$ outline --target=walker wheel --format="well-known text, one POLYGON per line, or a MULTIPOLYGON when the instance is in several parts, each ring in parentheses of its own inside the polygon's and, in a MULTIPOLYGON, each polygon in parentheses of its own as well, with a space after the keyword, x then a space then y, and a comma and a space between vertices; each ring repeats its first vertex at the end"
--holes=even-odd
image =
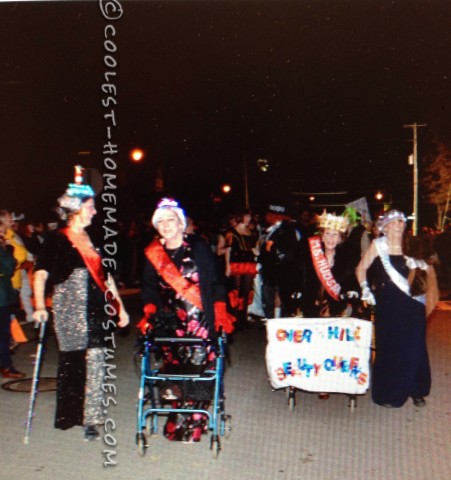
POLYGON ((156 425, 155 420, 155 415, 153 414, 149 415, 148 415, 146 419, 146 423, 147 431, 150 436, 155 435, 158 433, 158 428, 156 425))
POLYGON ((231 415, 223 415, 222 419, 221 420, 221 435, 228 439, 230 438, 232 430, 232 419, 231 415))
POLYGON ((211 438, 210 448, 212 451, 212 455, 214 459, 217 459, 219 455, 221 448, 218 435, 212 435, 211 438))
POLYGON ((146 453, 146 448, 147 450, 148 446, 145 435, 142 433, 137 433, 136 436, 136 442, 138 449, 138 451, 139 455, 143 457, 146 453))
POLYGON ((288 407, 290 411, 294 411, 295 410, 296 402, 295 393, 295 389, 290 387, 289 392, 287 403, 288 403, 288 407))

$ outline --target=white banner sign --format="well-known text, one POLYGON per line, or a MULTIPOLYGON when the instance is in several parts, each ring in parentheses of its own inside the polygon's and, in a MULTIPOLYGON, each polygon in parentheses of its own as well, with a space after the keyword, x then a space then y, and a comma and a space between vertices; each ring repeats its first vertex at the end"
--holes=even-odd
POLYGON ((280 318, 267 321, 267 337, 266 360, 268 373, 272 387, 276 389, 292 386, 305 391, 356 394, 363 394, 369 389, 372 322, 351 318, 280 318))

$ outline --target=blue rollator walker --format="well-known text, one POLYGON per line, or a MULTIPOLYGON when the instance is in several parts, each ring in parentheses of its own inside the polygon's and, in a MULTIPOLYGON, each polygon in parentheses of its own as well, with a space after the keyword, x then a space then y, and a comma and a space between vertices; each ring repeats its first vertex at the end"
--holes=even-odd
POLYGON ((150 436, 158 433, 158 416, 166 416, 171 413, 184 414, 193 414, 198 413, 208 416, 208 429, 211 433, 210 446, 214 458, 217 458, 221 449, 220 436, 228 437, 231 431, 231 417, 225 413, 225 401, 223 381, 226 337, 224 333, 219 334, 217 339, 205 339, 183 337, 179 338, 167 337, 153 337, 152 333, 148 333, 143 337, 144 341, 143 349, 141 356, 140 382, 137 411, 137 425, 136 442, 139 454, 143 457, 149 447, 145 433, 145 429, 150 436), (160 349, 167 347, 174 348, 197 347, 206 347, 210 345, 215 352, 214 368, 207 368, 200 373, 184 373, 183 368, 174 369, 162 367, 157 360, 160 349), (183 408, 174 408, 172 400, 163 397, 160 393, 161 387, 168 384, 181 385, 179 391, 189 392, 190 386, 207 387, 203 389, 209 392, 211 403, 209 409, 183 408))

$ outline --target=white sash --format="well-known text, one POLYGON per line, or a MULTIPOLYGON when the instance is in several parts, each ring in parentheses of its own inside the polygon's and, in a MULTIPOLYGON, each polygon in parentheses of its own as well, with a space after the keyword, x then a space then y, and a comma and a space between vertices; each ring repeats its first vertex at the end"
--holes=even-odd
MULTIPOLYGON (((411 296, 410 291, 410 287, 407 279, 394 268, 389 259, 387 238, 384 236, 374 240, 376 248, 382 264, 385 270, 395 285, 403 292, 407 295, 424 304, 424 295, 416 296, 411 296)), ((409 268, 423 268, 423 264, 426 265, 425 262, 417 261, 410 257, 404 256, 406 263, 409 268)))

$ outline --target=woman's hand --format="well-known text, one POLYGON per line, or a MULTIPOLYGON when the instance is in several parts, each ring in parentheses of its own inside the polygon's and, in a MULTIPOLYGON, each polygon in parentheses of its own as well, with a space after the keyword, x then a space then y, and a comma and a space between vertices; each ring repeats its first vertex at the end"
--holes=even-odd
POLYGON ((360 284, 362 292, 361 296, 361 300, 363 301, 365 306, 372 306, 376 305, 376 302, 374 296, 369 287, 367 282, 363 280, 360 284))
POLYGON ((120 309, 119 316, 119 320, 117 324, 117 325, 119 328, 123 328, 129 324, 129 316, 128 314, 123 307, 120 309))
POLYGON ((35 311, 34 311, 32 315, 32 317, 35 321, 36 322, 40 323, 44 323, 48 321, 49 315, 47 310, 45 309, 39 309, 35 311))

